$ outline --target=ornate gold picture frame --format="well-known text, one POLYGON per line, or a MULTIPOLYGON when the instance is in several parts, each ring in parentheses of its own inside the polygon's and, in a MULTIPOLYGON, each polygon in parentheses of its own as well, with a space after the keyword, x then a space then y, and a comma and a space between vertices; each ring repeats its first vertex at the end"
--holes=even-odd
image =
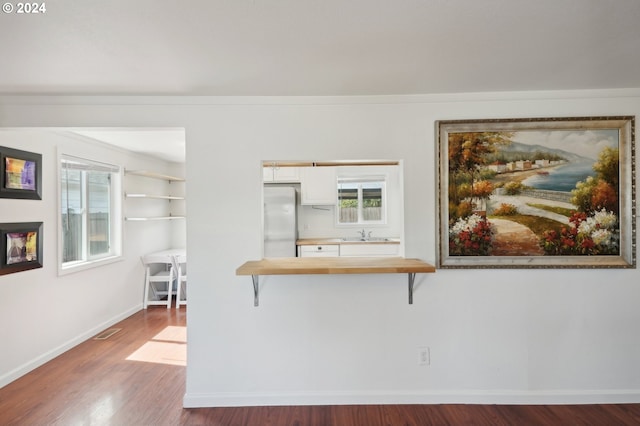
POLYGON ((438 267, 446 268, 627 268, 636 266, 634 116, 608 116, 604 117, 500 119, 480 120, 445 120, 436 122, 438 170, 438 267))

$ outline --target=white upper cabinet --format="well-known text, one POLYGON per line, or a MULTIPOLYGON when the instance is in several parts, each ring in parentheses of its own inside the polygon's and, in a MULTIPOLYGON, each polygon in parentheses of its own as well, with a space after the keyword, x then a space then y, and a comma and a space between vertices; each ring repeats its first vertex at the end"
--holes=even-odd
POLYGON ((276 166, 278 165, 268 166, 266 164, 263 168, 263 182, 270 182, 295 183, 300 182, 299 169, 298 167, 284 166, 276 166))
POLYGON ((317 167, 300 167, 301 201, 301 205, 335 205, 337 202, 337 194, 336 167, 332 166, 321 166, 317 167))

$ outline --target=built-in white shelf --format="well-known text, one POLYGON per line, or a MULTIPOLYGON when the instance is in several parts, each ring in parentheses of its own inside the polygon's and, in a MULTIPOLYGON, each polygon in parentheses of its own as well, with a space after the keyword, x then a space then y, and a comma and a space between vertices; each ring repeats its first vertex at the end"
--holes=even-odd
POLYGON ((185 200, 185 197, 178 196, 164 195, 157 195, 138 193, 126 193, 125 196, 127 198, 143 198, 152 199, 175 200, 185 200))
POLYGON ((178 182, 183 182, 186 180, 183 178, 149 171, 143 170, 125 170, 125 174, 152 178, 178 182))
MULTIPOLYGON (((129 170, 125 169, 125 174, 131 176, 136 176, 162 180, 170 182, 185 182, 185 178, 143 170, 129 170)), ((185 200, 184 196, 178 196, 159 194, 135 193, 124 193, 125 198, 130 199, 138 198, 139 199, 152 199, 165 200, 170 202, 174 200, 185 200)), ((133 217, 125 217, 124 221, 160 221, 181 219, 185 219, 185 216, 179 215, 170 215, 168 216, 133 217)))
POLYGON ((187 217, 183 216, 165 216, 161 217, 125 217, 125 221, 150 221, 169 220, 184 219, 187 217))

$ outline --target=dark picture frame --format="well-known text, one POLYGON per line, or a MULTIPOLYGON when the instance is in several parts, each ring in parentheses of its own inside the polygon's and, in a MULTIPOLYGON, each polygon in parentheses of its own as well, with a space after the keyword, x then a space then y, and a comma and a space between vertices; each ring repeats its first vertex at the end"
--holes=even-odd
POLYGON ((43 267, 43 222, 26 222, 22 223, 0 223, 0 275, 4 275, 43 267))
POLYGON ((597 117, 538 118, 470 120, 445 120, 436 122, 438 170, 438 267, 443 268, 636 268, 635 134, 635 116, 602 116, 597 117))
POLYGON ((0 146, 0 198, 25 199, 42 200, 42 156, 41 154, 0 146))

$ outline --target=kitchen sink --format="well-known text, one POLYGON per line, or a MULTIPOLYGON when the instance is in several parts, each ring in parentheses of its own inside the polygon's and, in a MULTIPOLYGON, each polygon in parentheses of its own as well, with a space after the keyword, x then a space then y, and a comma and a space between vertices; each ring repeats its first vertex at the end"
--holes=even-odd
POLYGON ((354 237, 346 237, 341 239, 343 240, 341 241, 352 242, 373 242, 390 241, 390 238, 382 237, 372 237, 368 238, 354 237))

